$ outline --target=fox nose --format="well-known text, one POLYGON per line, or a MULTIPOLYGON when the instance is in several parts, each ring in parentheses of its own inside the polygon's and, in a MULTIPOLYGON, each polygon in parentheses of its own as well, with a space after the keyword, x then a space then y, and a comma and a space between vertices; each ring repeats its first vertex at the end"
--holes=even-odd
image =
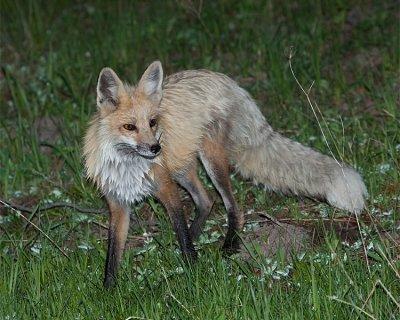
POLYGON ((156 154, 161 150, 161 146, 157 143, 158 144, 153 144, 150 148, 151 152, 155 154, 156 154))

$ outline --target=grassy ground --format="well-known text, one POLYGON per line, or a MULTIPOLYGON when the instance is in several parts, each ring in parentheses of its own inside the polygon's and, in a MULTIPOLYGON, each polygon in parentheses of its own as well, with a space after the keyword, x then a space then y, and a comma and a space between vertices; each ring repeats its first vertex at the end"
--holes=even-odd
MULTIPOLYGON (((3 207, 0 212, 0 319, 223 319, 399 319, 400 150, 399 115, 399 9, 397 1, 219 1, 209 2, 189 1, 136 3, 132 2, 11 1, 1 0, 0 198, 34 208, 22 218, 17 212, 3 207), (315 80, 310 96, 322 111, 317 114, 334 154, 357 168, 365 179, 370 195, 367 211, 357 220, 325 205, 267 193, 233 176, 237 200, 243 210, 263 211, 302 230, 307 236, 306 245, 292 253, 291 259, 285 258, 285 242, 267 258, 260 253, 266 246, 256 242, 245 259, 243 254, 229 259, 221 257, 220 246, 225 214, 219 199, 203 238, 199 243, 200 260, 191 268, 182 263, 172 231, 160 205, 151 199, 133 208, 140 221, 131 228, 128 248, 121 269, 119 287, 112 291, 102 290, 101 281, 105 257, 107 216, 60 208, 38 212, 37 207, 63 200, 87 208, 104 207, 98 192, 85 180, 81 158, 81 142, 87 121, 95 109, 95 81, 102 66, 111 66, 126 80, 135 82, 151 60, 160 59, 167 74, 186 68, 209 68, 232 76, 255 97, 270 123, 286 135, 328 153, 315 117, 288 69, 287 53, 290 45, 297 49, 292 64, 301 82, 307 87, 315 80), (67 254, 67 259, 45 234, 67 254)), ((262 233, 268 224, 253 213, 244 237, 262 233)), ((201 172, 204 181, 217 199, 209 181, 201 172)), ((188 213, 194 210, 187 200, 188 213)))

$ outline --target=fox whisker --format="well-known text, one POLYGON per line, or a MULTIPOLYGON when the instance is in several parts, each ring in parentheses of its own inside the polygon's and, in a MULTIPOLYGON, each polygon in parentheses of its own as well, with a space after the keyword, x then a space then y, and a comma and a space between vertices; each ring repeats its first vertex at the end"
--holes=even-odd
POLYGON ((161 137, 163 133, 163 132, 162 130, 158 138, 157 139, 157 143, 160 143, 161 137))

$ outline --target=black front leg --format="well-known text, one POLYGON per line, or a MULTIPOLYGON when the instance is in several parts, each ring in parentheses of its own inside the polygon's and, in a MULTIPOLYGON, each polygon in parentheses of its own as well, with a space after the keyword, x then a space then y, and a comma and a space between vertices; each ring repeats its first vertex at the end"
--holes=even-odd
POLYGON ((169 213, 175 234, 176 234, 179 245, 183 255, 188 261, 192 261, 196 259, 197 255, 194 247, 184 215, 182 209, 177 210, 169 213))
POLYGON ((196 253, 193 244, 183 212, 177 184, 172 180, 171 176, 167 170, 160 166, 155 166, 155 181, 158 182, 155 194, 164 206, 171 220, 172 225, 177 237, 180 248, 185 258, 189 261, 196 259, 196 253))
POLYGON ((104 280, 103 284, 107 288, 114 286, 116 282, 117 273, 119 264, 123 253, 127 236, 129 225, 129 212, 127 208, 118 204, 110 199, 107 200, 109 206, 110 214, 110 218, 108 236, 108 246, 105 269, 104 280))
POLYGON ((116 282, 116 278, 118 266, 117 249, 117 247, 114 234, 115 233, 113 230, 109 229, 108 236, 108 246, 106 260, 103 285, 107 288, 110 288, 114 286, 116 282))

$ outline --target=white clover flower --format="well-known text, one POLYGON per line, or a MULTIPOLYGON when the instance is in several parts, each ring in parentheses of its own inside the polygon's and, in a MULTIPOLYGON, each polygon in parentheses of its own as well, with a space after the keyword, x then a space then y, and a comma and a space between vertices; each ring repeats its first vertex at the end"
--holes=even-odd
POLYGON ((391 170, 391 165, 388 163, 385 163, 381 164, 377 166, 377 170, 382 174, 386 174, 387 172, 391 170))

